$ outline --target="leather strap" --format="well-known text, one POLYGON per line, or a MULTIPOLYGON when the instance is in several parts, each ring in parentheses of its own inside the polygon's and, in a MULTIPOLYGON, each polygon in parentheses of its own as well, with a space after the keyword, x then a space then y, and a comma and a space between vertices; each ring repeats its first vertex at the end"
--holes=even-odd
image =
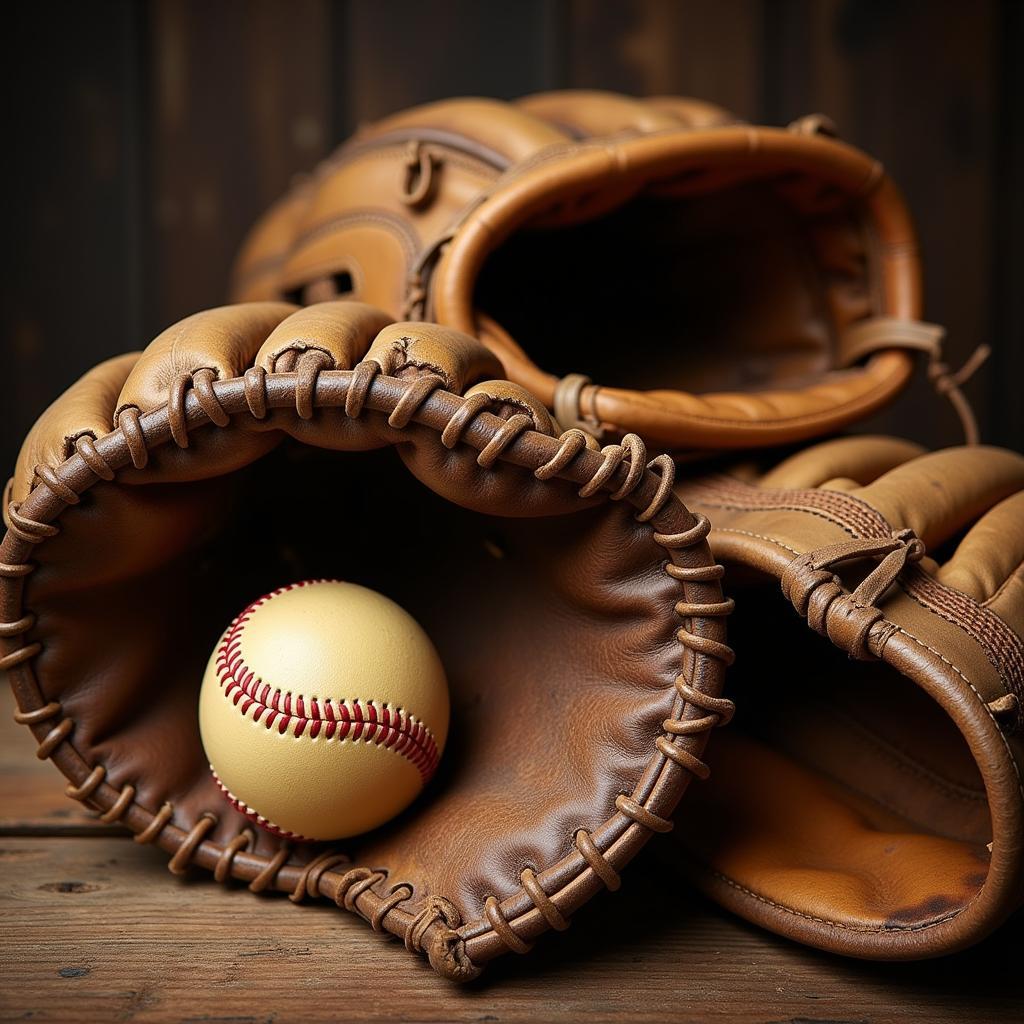
POLYGON ((585 416, 582 407, 582 400, 584 389, 592 385, 591 379, 585 375, 573 373, 561 378, 555 386, 553 405, 555 419, 563 430, 580 429, 596 437, 600 436, 601 429, 599 421, 592 417, 585 416))
POLYGON ((837 364, 844 368, 851 367, 874 353, 890 348, 905 348, 923 352, 934 358, 940 350, 946 332, 942 326, 919 321, 886 316, 875 316, 858 321, 845 330, 840 337, 837 364))
POLYGON ((871 355, 887 349, 900 348, 924 352, 928 358, 928 377, 937 393, 949 399, 961 422, 966 444, 972 445, 979 443, 980 433, 972 407, 961 389, 966 382, 988 357, 991 351, 988 345, 979 345, 958 371, 952 371, 942 357, 942 343, 945 337, 945 329, 938 325, 892 317, 878 316, 862 320, 848 328, 841 336, 837 358, 839 367, 849 368, 871 355))

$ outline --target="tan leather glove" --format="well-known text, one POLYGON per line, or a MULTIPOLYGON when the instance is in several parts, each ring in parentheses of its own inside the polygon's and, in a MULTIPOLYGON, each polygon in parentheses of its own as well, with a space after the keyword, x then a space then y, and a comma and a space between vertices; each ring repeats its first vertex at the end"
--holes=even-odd
POLYGON ((100 364, 45 412, 24 445, 6 503, 8 530, 0 548, 0 667, 8 670, 23 722, 69 781, 68 794, 169 852, 175 874, 193 865, 300 899, 324 895, 424 954, 441 974, 464 980, 501 952, 525 952, 543 931, 566 928, 574 911, 601 889, 618 889, 620 873, 653 831, 662 831, 692 775, 706 776, 702 755, 708 732, 731 708, 718 697, 727 660, 720 575, 706 544, 707 520, 693 517, 672 494, 672 460, 649 460, 637 437, 597 452, 577 430, 556 438, 544 407, 520 387, 496 380, 498 361, 475 340, 432 324, 401 323, 366 305, 332 301, 302 309, 279 303, 246 304, 203 312, 170 328, 144 351, 100 364), (205 661, 237 609, 275 586, 311 576, 337 576, 381 590, 410 611, 431 635, 446 668, 453 704, 449 742, 439 772, 414 806, 384 828, 343 846, 292 845, 253 826, 219 794, 199 742, 196 698, 205 661))
POLYGON ((859 436, 803 450, 761 476, 748 469, 683 483, 678 491, 688 504, 713 518, 711 542, 737 606, 729 634, 739 655, 729 681, 742 712, 715 748, 715 778, 687 808, 687 827, 678 833, 677 861, 713 897, 745 917, 782 934, 835 952, 882 959, 906 959, 950 953, 983 938, 1020 904, 1024 893, 1024 799, 1021 780, 1024 665, 1024 456, 996 448, 956 448, 925 454, 906 441, 859 436))
POLYGON ((919 269, 915 237, 903 200, 877 161, 836 139, 824 118, 805 118, 786 129, 752 127, 711 106, 673 97, 640 101, 609 93, 568 91, 531 96, 512 104, 482 99, 453 99, 399 113, 363 130, 269 211, 252 232, 236 264, 233 298, 316 301, 342 294, 375 304, 397 316, 433 320, 481 338, 500 358, 507 376, 539 395, 560 423, 614 439, 629 431, 675 451, 749 448, 820 438, 892 401, 911 374, 914 352, 927 352, 932 380, 955 403, 971 440, 977 429, 959 387, 979 358, 954 375, 940 358, 941 328, 921 322, 919 269))

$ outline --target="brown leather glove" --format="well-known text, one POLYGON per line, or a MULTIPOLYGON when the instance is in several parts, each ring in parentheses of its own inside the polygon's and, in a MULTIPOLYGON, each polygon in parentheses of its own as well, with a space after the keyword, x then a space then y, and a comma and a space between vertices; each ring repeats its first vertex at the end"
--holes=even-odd
POLYGON ((971 440, 977 431, 959 386, 978 360, 953 375, 940 360, 941 328, 920 322, 920 280, 915 238, 903 200, 876 160, 832 137, 824 118, 805 118, 786 130, 746 126, 717 108, 683 99, 635 100, 605 92, 555 92, 508 103, 476 99, 452 100, 410 110, 365 129, 273 208, 254 229, 236 265, 234 298, 317 301, 345 293, 401 316, 433 320, 479 337, 500 357, 507 376, 540 396, 560 423, 612 438, 634 430, 653 443, 679 451, 769 446, 822 436, 867 415, 892 399, 909 379, 915 350, 929 353, 932 380, 954 401, 971 440))
POLYGON ((811 945, 860 957, 906 959, 950 953, 985 937, 1024 897, 1024 799, 1021 780, 1024 671, 1024 457, 996 448, 954 448, 925 455, 906 441, 861 436, 818 445, 788 459, 759 478, 748 470, 686 483, 678 489, 686 502, 713 518, 711 543, 738 606, 729 630, 739 657, 729 679, 742 712, 715 748, 715 779, 687 804, 687 823, 675 845, 677 860, 717 900, 754 922, 811 945))
POLYGON ((242 305, 201 313, 169 329, 144 351, 108 361, 85 376, 45 413, 25 443, 11 487, 7 533, 0 548, 0 668, 9 669, 22 721, 69 781, 68 793, 170 853, 173 873, 194 864, 261 889, 328 897, 424 953, 441 974, 464 980, 501 952, 525 952, 542 931, 565 928, 575 910, 602 888, 618 889, 620 872, 652 833, 670 829, 669 817, 692 775, 707 776, 701 757, 709 731, 732 707, 718 696, 730 651, 724 644, 724 602, 703 519, 689 514, 672 492, 673 466, 665 455, 650 462, 636 436, 597 452, 579 430, 555 438, 545 408, 519 386, 487 379, 501 370, 496 359, 473 339, 433 325, 398 323, 364 304, 332 302, 299 310, 280 302, 242 305), (438 774, 414 806, 384 828, 344 846, 294 845, 256 829, 220 796, 197 735, 197 693, 205 662, 226 622, 252 598, 282 583, 311 576, 337 576, 381 590, 410 611, 429 632, 445 663, 453 704, 449 742, 438 774))

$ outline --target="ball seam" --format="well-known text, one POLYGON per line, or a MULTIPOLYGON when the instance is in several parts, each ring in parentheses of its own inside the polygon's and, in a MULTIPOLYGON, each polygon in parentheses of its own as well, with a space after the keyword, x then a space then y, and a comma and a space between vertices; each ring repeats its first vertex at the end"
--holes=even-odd
POLYGON ((281 838, 300 843, 311 842, 316 840, 301 834, 284 829, 262 815, 239 798, 224 784, 211 763, 210 768, 212 777, 227 801, 239 812, 268 832, 281 838))
POLYGON ((253 601, 233 620, 217 648, 216 674, 223 694, 244 716, 263 723, 268 730, 276 726, 280 735, 290 731, 297 738, 306 735, 315 741, 322 733, 325 739, 361 741, 389 749, 410 761, 419 770, 423 785, 432 777, 440 758, 435 737, 425 724, 403 708, 391 708, 387 702, 377 704, 371 699, 367 701, 310 697, 277 687, 263 679, 245 662, 241 645, 242 634, 256 610, 281 594, 315 584, 338 581, 319 579, 287 584, 253 601))

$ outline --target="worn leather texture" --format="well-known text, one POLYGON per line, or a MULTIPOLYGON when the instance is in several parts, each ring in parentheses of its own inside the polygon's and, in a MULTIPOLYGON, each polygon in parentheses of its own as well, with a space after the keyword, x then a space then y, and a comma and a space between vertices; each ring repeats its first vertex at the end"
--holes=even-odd
POLYGON ((729 717, 731 704, 718 696, 730 650, 725 644, 726 603, 706 540, 708 521, 691 515, 673 493, 673 460, 651 457, 635 435, 601 450, 580 430, 557 435, 541 402, 502 379, 497 358, 473 338, 433 324, 401 323, 365 304, 333 300, 301 308, 278 302, 248 303, 200 313, 170 328, 145 349, 96 366, 45 412, 25 443, 4 505, 8 529, 0 547, 0 668, 8 670, 22 721, 69 781, 68 794, 170 853, 173 873, 195 866, 300 900, 322 895, 402 939, 447 978, 469 979, 500 952, 526 952, 543 931, 567 928, 575 911, 599 890, 619 888, 621 871, 652 833, 671 829, 671 814, 692 776, 707 777, 702 755, 710 728, 729 717), (437 773, 414 804, 388 826, 342 845, 292 844, 257 828, 226 803, 211 777, 198 732, 197 699, 204 666, 225 624, 246 603, 284 582, 327 576, 363 584, 394 599, 420 622, 439 651, 451 689, 452 713, 447 747, 437 773))
POLYGON ((687 806, 687 829, 679 831, 672 861, 725 906, 785 936, 836 952, 880 959, 907 959, 951 953, 983 938, 1020 904, 1024 893, 1024 802, 1021 779, 1024 658, 1024 456, 992 447, 962 447, 927 453, 904 440, 852 436, 805 449, 764 472, 754 463, 681 483, 678 491, 690 507, 713 518, 712 550, 726 568, 729 592, 737 602, 729 633, 738 653, 729 688, 741 711, 715 747, 715 776, 687 806))
POLYGON ((705 103, 669 98, 641 101, 610 93, 567 91, 531 96, 514 103, 458 98, 405 111, 363 129, 271 209, 253 229, 235 264, 233 298, 311 302, 342 294, 375 304, 397 317, 426 318, 478 337, 500 358, 505 374, 540 397, 560 422, 614 440, 629 430, 675 452, 772 446, 819 437, 866 416, 894 398, 912 373, 914 353, 928 353, 932 380, 955 401, 970 435, 975 430, 955 376, 939 361, 940 328, 921 323, 920 276, 915 236, 899 191, 876 160, 833 137, 824 118, 805 118, 786 129, 750 126, 705 103))

